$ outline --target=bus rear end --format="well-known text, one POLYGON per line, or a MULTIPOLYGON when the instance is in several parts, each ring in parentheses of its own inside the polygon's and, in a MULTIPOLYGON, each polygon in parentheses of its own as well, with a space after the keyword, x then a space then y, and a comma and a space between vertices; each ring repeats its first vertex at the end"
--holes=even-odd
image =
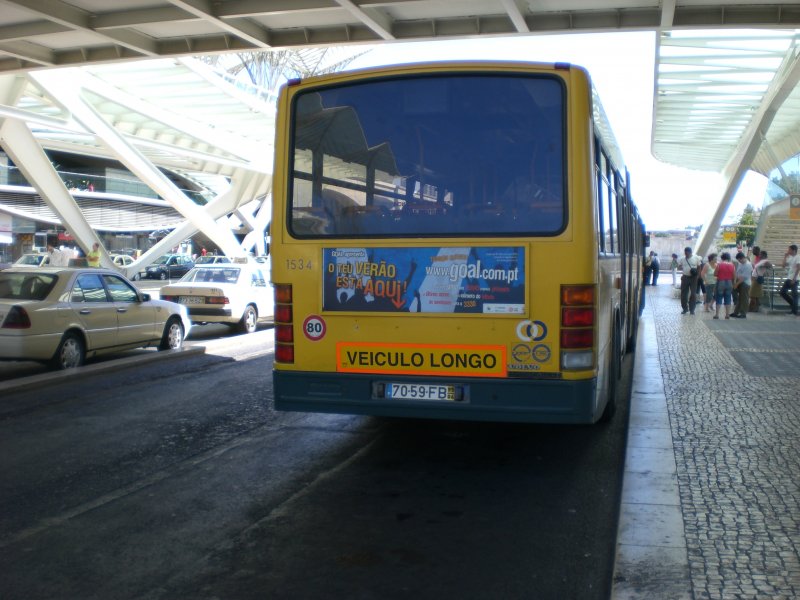
POLYGON ((275 308, 276 350, 274 372, 275 409, 282 410, 496 421, 588 423, 598 420, 604 407, 603 352, 610 342, 607 309, 614 284, 598 262, 590 83, 583 70, 549 65, 479 63, 396 67, 366 72, 343 73, 285 85, 279 101, 271 247, 275 308))

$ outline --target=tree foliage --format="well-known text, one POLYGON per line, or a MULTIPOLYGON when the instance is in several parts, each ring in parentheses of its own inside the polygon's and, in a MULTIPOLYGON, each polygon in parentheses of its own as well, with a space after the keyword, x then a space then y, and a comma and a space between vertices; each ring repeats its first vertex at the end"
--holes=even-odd
POLYGON ((752 205, 748 204, 745 208, 740 218, 736 228, 736 237, 738 241, 748 246, 752 246, 756 232, 756 228, 760 215, 757 214, 755 209, 752 205))

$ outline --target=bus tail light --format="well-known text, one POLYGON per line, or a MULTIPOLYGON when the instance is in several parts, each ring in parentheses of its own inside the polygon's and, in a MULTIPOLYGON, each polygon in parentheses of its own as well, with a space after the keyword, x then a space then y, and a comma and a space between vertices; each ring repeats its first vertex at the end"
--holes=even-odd
POLYGON ((275 333, 276 348, 275 353, 275 361, 281 363, 290 364, 294 363, 293 311, 292 301, 293 303, 292 286, 289 284, 274 284, 274 291, 275 304, 274 311, 275 333))
POLYGON ((589 307, 562 307, 562 327, 592 327, 594 324, 594 309, 589 307))
POLYGON ((585 370, 593 368, 595 364, 595 341, 596 289, 594 285, 574 285, 561 287, 561 328, 560 335, 561 357, 561 369, 566 370, 585 370))

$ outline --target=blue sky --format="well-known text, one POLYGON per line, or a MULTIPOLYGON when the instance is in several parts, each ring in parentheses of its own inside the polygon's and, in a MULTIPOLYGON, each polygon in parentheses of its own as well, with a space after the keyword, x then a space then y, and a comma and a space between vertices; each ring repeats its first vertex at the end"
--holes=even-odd
MULTIPOLYGON (((527 60, 539 62, 568 62, 585 67, 591 75, 613 127, 630 172, 633 196, 649 230, 675 229, 700 225, 710 219, 715 205, 723 192, 723 180, 718 174, 675 167, 656 160, 650 152, 654 80, 655 32, 634 33, 549 35, 408 43, 384 43, 354 61, 349 68, 353 68, 434 60, 469 59, 527 60)), ((760 209, 767 180, 759 175, 752 174, 746 178, 729 209, 724 222, 728 223, 741 213, 748 203, 760 209)))

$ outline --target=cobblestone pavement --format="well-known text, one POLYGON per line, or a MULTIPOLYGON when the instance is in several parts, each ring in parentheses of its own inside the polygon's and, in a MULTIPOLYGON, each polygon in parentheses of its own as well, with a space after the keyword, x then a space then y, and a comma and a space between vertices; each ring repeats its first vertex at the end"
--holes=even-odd
POLYGON ((781 313, 749 313, 747 319, 714 320, 699 306, 695 315, 681 315, 680 304, 669 285, 648 288, 646 309, 653 319, 673 441, 693 597, 699 599, 787 599, 800 597, 800 318, 781 313))

